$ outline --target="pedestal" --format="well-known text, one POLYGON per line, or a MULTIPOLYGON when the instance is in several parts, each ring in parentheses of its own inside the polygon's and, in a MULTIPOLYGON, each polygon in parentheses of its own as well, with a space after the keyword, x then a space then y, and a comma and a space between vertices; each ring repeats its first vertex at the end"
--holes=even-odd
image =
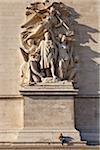
POLYGON ((49 143, 56 142, 60 142, 59 137, 61 133, 70 141, 80 141, 80 137, 79 132, 75 129, 74 124, 74 96, 77 95, 78 90, 73 89, 72 83, 70 82, 64 81, 60 81, 56 83, 38 83, 37 85, 31 86, 27 86, 21 89, 20 91, 24 98, 24 127, 20 132, 17 138, 17 142, 43 142, 49 143))

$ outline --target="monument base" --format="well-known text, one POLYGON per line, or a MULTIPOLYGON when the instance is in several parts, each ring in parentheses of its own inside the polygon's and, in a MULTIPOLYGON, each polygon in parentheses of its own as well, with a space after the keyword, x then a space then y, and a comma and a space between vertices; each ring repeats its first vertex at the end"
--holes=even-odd
POLYGON ((74 126, 75 125, 74 120, 74 96, 78 94, 78 90, 74 89, 71 82, 63 81, 58 81, 60 82, 50 83, 39 83, 33 86, 29 86, 23 87, 20 91, 23 97, 23 114, 22 118, 23 122, 21 128, 12 129, 14 128, 4 130, 0 130, 0 142, 7 143, 33 143, 37 144, 42 143, 47 144, 54 143, 52 144, 58 143, 62 144, 61 143, 63 139, 66 143, 78 143, 82 144, 81 140, 80 139, 80 135, 79 131, 76 130, 74 126), (60 138, 58 138, 62 135, 64 137, 60 138))
POLYGON ((19 134, 17 140, 19 142, 44 142, 49 143, 56 142, 60 142, 59 136, 62 134, 66 140, 71 141, 80 141, 80 137, 79 132, 75 129, 74 124, 74 96, 77 95, 78 90, 73 89, 72 83, 71 82, 63 81, 58 81, 54 83, 39 83, 33 86, 27 86, 21 89, 20 91, 21 93, 24 97, 24 127, 19 134))
POLYGON ((49 143, 47 144, 52 143, 61 143, 60 138, 59 140, 60 133, 63 133, 64 137, 65 137, 66 141, 65 143, 74 142, 79 142, 80 140, 79 132, 74 129, 72 130, 56 130, 58 129, 54 130, 38 130, 40 129, 36 130, 29 129, 25 129, 20 132, 18 137, 17 138, 17 142, 24 142, 28 143, 26 142, 41 143, 49 143))

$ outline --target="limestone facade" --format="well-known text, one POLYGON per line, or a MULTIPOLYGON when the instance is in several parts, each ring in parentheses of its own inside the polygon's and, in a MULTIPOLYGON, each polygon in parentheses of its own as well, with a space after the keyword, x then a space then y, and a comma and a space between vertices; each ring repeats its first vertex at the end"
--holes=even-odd
MULTIPOLYGON (((99 19, 100 7, 100 0, 72 0, 65 1, 67 0, 62 0, 66 5, 70 6, 73 10, 74 14, 80 16, 76 20, 75 28, 76 38, 75 47, 79 56, 79 64, 78 68, 79 72, 78 77, 79 91, 79 95, 76 99, 75 104, 75 113, 76 127, 81 133, 83 140, 94 141, 98 141, 99 135, 99 119, 100 115, 99 108, 99 63, 100 65, 99 56, 99 37, 100 39, 99 31, 99 27, 100 23, 99 19)), ((20 34, 21 30, 20 27, 25 21, 25 9, 32 0, 21 0, 23 1, 17 0, 0 0, 0 58, 0 121, 0 130, 5 129, 11 129, 22 128, 23 124, 23 99, 20 95, 19 90, 20 86, 20 67, 23 61, 23 59, 19 50, 20 44, 20 34)))

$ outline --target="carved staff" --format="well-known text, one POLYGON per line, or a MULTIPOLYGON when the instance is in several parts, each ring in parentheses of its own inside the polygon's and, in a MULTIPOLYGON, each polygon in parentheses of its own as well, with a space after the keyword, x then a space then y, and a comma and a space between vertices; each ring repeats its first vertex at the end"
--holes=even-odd
POLYGON ((69 30, 69 28, 61 18, 57 15, 56 16, 58 19, 67 30, 68 32, 69 30))

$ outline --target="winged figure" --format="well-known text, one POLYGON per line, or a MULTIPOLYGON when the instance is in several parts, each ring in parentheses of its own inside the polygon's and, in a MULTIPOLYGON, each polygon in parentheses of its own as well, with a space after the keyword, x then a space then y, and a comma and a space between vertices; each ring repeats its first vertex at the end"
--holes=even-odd
POLYGON ((50 76, 50 73, 47 73, 47 71, 51 72, 52 77, 56 77, 61 79, 61 80, 65 79, 69 79, 69 75, 71 81, 74 76, 74 74, 69 73, 68 68, 71 68, 68 66, 74 66, 74 61, 72 48, 71 47, 74 35, 73 28, 73 22, 71 19, 72 14, 68 7, 66 6, 61 2, 60 3, 56 2, 50 2, 47 0, 43 1, 45 2, 39 2, 31 3, 26 9, 26 21, 21 27, 23 31, 21 33, 21 40, 22 46, 20 49, 25 62, 29 65, 29 74, 28 78, 29 82, 38 82, 42 81, 44 77, 50 76), (48 46, 48 42, 52 42, 53 48, 49 47, 48 46), (44 64, 41 69, 41 61, 43 65, 44 64), (48 66, 48 68, 47 68, 43 66, 48 66), (66 75, 64 75, 64 72, 66 72, 66 75), (64 70, 63 66, 65 66, 64 70), (55 60, 53 59, 56 58, 55 60), (58 69, 57 67, 58 64, 58 69))

